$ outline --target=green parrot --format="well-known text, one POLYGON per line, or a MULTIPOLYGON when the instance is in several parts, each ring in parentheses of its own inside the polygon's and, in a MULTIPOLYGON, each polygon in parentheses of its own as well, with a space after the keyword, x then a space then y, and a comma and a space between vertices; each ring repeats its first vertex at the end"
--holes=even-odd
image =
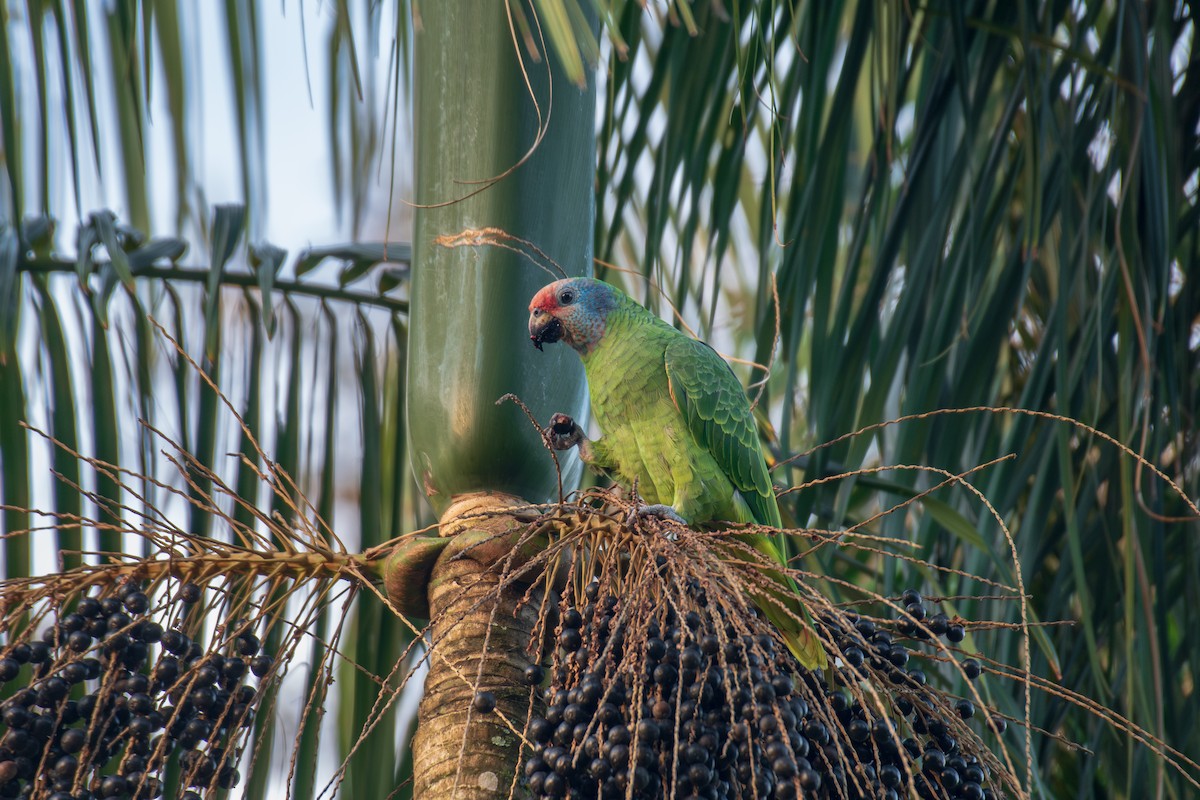
MULTIPOLYGON (((640 511, 694 525, 718 520, 781 527, 780 514, 747 396, 725 361, 707 344, 682 334, 610 284, 590 278, 568 278, 544 286, 530 302, 529 334, 539 351, 544 344, 564 341, 580 355, 588 380, 592 412, 605 437, 590 441, 571 417, 557 413, 551 420, 551 444, 558 450, 578 445, 583 462, 632 485, 649 504, 640 511)), ((779 631, 796 659, 808 669, 824 669, 827 656, 798 597, 795 582, 781 572, 764 572, 779 590, 751 594, 756 606, 779 631), (781 605, 805 620, 804 624, 782 610, 781 605)), ((745 533, 738 537, 777 563, 787 564, 772 537, 745 533)))

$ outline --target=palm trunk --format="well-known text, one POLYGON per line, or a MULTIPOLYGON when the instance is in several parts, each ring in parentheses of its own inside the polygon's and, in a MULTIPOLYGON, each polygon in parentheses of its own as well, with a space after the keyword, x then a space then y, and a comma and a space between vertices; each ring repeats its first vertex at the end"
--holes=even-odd
MULTIPOLYGON (((487 227, 529 241, 572 274, 590 274, 593 242, 595 85, 583 90, 565 80, 556 55, 532 58, 501 3, 443 0, 421 4, 414 49, 414 93, 416 200, 407 405, 411 462, 417 480, 442 518, 441 536, 454 536, 462 511, 555 500, 560 479, 539 437, 516 405, 495 403, 505 393, 517 394, 543 423, 555 410, 582 417, 586 414, 586 388, 579 360, 561 347, 542 354, 530 346, 526 332, 528 299, 553 277, 510 249, 483 246, 445 247, 436 238, 487 227)), ((455 536, 431 567, 428 595, 433 653, 413 743, 415 798, 509 798, 519 758, 520 739, 530 696, 521 679, 540 602, 520 604, 526 585, 501 588, 494 560, 466 546, 484 535, 455 536), (477 677, 479 687, 496 692, 497 712, 483 714, 471 708, 477 677)), ((510 516, 471 521, 470 530, 504 531, 517 524, 510 516)), ((574 454, 563 460, 565 489, 572 489, 582 468, 574 454)), ((523 0, 519 8, 532 21, 534 6, 523 0)))
POLYGON ((437 561, 429 587, 431 660, 414 741, 414 798, 493 798, 510 796, 520 760, 522 730, 528 710, 529 692, 522 679, 531 659, 528 654, 545 592, 524 582, 499 590, 514 536, 522 531, 521 523, 503 513, 505 506, 521 504, 517 497, 479 495, 453 505, 442 519, 443 529, 462 528, 437 561), (482 713, 471 706, 477 690, 494 692, 497 712, 482 713), (482 521, 475 516, 482 512, 498 514, 482 521), (461 520, 466 514, 474 518, 467 524, 461 520))

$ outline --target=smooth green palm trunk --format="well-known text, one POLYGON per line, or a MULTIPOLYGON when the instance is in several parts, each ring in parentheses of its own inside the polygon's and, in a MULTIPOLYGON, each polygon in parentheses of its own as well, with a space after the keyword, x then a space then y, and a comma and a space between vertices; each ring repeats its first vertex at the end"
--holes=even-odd
MULTIPOLYGON (((559 479, 539 437, 515 404, 495 405, 506 392, 516 394, 543 422, 554 411, 585 415, 586 391, 582 368, 570 352, 538 353, 526 338, 528 300, 551 276, 520 255, 496 246, 444 247, 435 240, 469 229, 494 228, 532 243, 572 274, 590 273, 592 253, 595 86, 582 90, 564 80, 555 56, 532 62, 523 42, 514 46, 503 4, 454 0, 421 5, 421 23, 415 38, 414 94, 416 198, 408 400, 411 463, 417 480, 445 525, 455 515, 450 502, 483 493, 502 493, 513 502, 555 500, 559 479)), ((436 650, 414 741, 414 797, 509 797, 519 755, 520 739, 494 716, 470 712, 474 690, 462 675, 494 689, 514 684, 513 658, 529 644, 532 620, 512 616, 525 586, 497 588, 493 565, 443 556, 432 569, 429 596, 436 650)), ((497 693, 498 709, 520 726, 528 709, 526 692, 497 693)), ((573 489, 581 470, 577 457, 564 458, 563 486, 573 489)))

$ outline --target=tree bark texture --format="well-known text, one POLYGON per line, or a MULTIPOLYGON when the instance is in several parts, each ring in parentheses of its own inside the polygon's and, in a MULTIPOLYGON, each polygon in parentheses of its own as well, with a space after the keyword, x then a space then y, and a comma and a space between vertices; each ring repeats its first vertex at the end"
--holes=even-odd
POLYGON ((478 514, 500 512, 522 501, 509 495, 477 494, 456 500, 442 517, 441 533, 455 538, 437 558, 429 585, 430 633, 432 648, 414 743, 414 798, 476 800, 525 796, 512 788, 521 758, 522 740, 516 731, 523 731, 529 712, 530 693, 523 674, 531 662, 528 651, 543 604, 544 589, 522 581, 500 590, 504 568, 524 525, 506 513, 479 518, 478 514), (497 711, 485 714, 472 707, 477 688, 495 693, 497 711))

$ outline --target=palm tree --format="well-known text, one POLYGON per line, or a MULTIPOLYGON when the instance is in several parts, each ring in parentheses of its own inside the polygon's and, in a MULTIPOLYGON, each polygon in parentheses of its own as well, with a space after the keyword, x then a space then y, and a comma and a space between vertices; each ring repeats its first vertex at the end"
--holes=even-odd
POLYGON ((407 393, 411 464, 427 497, 440 516, 442 544, 451 529, 464 528, 433 565, 425 545, 416 552, 428 575, 429 633, 435 656, 425 687, 414 744, 414 796, 498 796, 512 787, 522 746, 521 728, 503 720, 526 717, 529 693, 522 676, 531 659, 521 655, 534 635, 542 602, 528 600, 529 581, 506 586, 496 558, 482 557, 479 546, 520 527, 513 517, 490 513, 554 499, 558 480, 578 482, 579 461, 559 477, 537 434, 514 405, 498 406, 497 399, 510 392, 522 398, 543 420, 558 409, 581 415, 585 407, 582 368, 561 353, 542 360, 526 341, 527 301, 547 280, 544 273, 511 249, 455 246, 442 240, 471 227, 494 228, 531 243, 574 275, 587 272, 591 262, 594 81, 584 88, 569 87, 548 59, 537 63, 504 32, 514 20, 503 4, 446 3, 423 7, 414 50, 415 185, 416 211, 407 393), (496 687, 499 714, 471 714, 472 698, 479 687, 496 687))
MULTIPOLYGON (((522 397, 537 416, 581 409, 579 369, 521 345, 525 300, 542 281, 530 242, 568 271, 622 280, 655 309, 674 308, 704 339, 747 360, 780 484, 796 527, 869 533, 913 545, 912 558, 881 558, 876 548, 795 543, 826 597, 849 604, 915 586, 976 626, 964 646, 991 659, 987 701, 1037 733, 1010 728, 1006 743, 1029 767, 1028 788, 1040 796, 1185 796, 1198 784, 1196 547, 1200 292, 1196 292, 1198 121, 1194 12, 1186 4, 956 3, 587 3, 541 0, 491 7, 453 2, 330 8, 324 52, 333 192, 357 236, 381 194, 370 187, 412 108, 415 218, 412 253, 397 243, 314 246, 289 263, 267 226, 267 6, 227 3, 215 28, 194 25, 188 3, 0 5, 0 129, 5 145, 0 262, 0 478, 3 513, 4 542, 5 596, 51 570, 37 543, 54 536, 66 568, 97 561, 79 551, 160 553, 165 541, 118 534, 164 514, 185 533, 285 553, 297 528, 323 567, 268 578, 256 567, 217 585, 181 625, 236 618, 242 597, 298 626, 268 625, 267 648, 294 666, 259 713, 242 770, 248 796, 260 796, 285 768, 297 797, 316 795, 335 770, 350 797, 382 797, 409 784, 414 762, 395 758, 395 730, 408 741, 418 718, 401 702, 421 629, 392 611, 433 612, 435 652, 415 758, 426 797, 448 780, 465 792, 462 753, 478 754, 505 794, 520 749, 465 711, 481 678, 510 681, 477 640, 500 611, 435 576, 427 597, 404 579, 462 565, 436 536, 411 536, 384 567, 379 544, 426 526, 462 493, 503 493, 534 502, 556 499, 555 467, 515 405, 493 405, 505 391, 522 397), (193 101, 202 31, 222 30, 235 112, 242 207, 205 205, 193 101), (354 514, 338 509, 346 420, 363 431, 354 514), (170 214, 155 205, 153 135, 171 155, 170 214), (392 607, 366 585, 334 579, 385 573, 392 607), (88 205, 99 184, 129 224, 88 205), (181 354, 188 352, 230 401, 228 409, 181 354), (47 222, 80 219, 74 256, 61 257, 75 233, 47 222), (293 700, 305 703, 304 726, 282 713, 293 700), (331 260, 341 262, 334 283, 312 269, 331 260), (64 514, 52 532, 30 508, 64 514), (201 242, 209 257, 183 256, 184 241, 201 242), (273 765, 272 746, 295 757, 273 765), (23 420, 55 437, 50 447, 23 420)), ((160 583, 164 610, 177 610, 175 582, 160 583)), ((518 649, 529 641, 529 620, 510 631, 518 649)), ((579 464, 564 462, 568 491, 579 464)))

